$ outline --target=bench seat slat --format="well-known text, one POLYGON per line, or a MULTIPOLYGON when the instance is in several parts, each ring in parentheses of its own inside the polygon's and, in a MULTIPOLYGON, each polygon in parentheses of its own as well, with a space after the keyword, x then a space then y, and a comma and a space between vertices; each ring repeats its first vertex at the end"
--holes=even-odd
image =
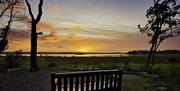
POLYGON ((100 74, 98 74, 100 73, 96 74, 96 90, 98 90, 100 85, 99 84, 100 78, 99 80, 100 76, 99 78, 100 74))
POLYGON ((95 79, 94 75, 91 75, 91 90, 93 91, 94 89, 94 83, 95 79))
POLYGON ((51 91, 121 91, 122 72, 123 71, 115 70, 102 70, 100 71, 85 71, 79 72, 61 73, 52 73, 51 76, 51 91))
POLYGON ((64 78, 64 91, 67 91, 67 85, 68 79, 66 78, 64 78))
POLYGON ((79 77, 77 75, 75 78, 75 91, 78 91, 79 89, 79 77))
POLYGON ((117 77, 117 73, 115 73, 113 79, 114 77, 114 87, 117 87, 117 79, 118 81, 117 77))
POLYGON ((81 76, 81 91, 84 91, 84 76, 81 76))
POLYGON ((70 77, 70 91, 73 91, 73 77, 70 77))
POLYGON ((62 82, 60 81, 62 81, 60 77, 58 80, 57 78, 58 84, 57 82, 58 86, 58 91, 61 91, 62 87, 62 82))
POLYGON ((108 88, 109 80, 109 74, 104 75, 106 76, 105 81, 105 88, 107 89, 108 88))
POLYGON ((101 76, 101 89, 104 89, 104 73, 102 73, 101 76))
POLYGON ((112 88, 113 86, 113 74, 110 74, 110 80, 109 84, 110 84, 109 88, 112 88))
POLYGON ((89 84, 90 76, 88 74, 86 77, 86 91, 89 91, 89 84))

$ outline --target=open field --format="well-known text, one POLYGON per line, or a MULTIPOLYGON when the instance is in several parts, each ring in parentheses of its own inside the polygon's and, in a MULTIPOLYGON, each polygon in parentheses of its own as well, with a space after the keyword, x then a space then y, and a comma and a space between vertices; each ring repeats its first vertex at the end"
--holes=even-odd
MULTIPOLYGON (((111 56, 101 57, 74 57, 76 56, 71 57, 49 56, 38 56, 38 62, 40 69, 42 69, 47 68, 52 66, 56 68, 63 69, 70 69, 88 70, 100 69, 107 69, 118 68, 118 69, 127 68, 125 67, 139 70, 138 69, 142 68, 147 59, 147 55, 130 55, 128 56, 110 57, 111 56)), ((30 63, 29 61, 29 57, 27 56, 1 56, 0 59, 0 65, 6 65, 7 63, 8 62, 14 64, 12 63, 19 65, 28 67, 30 63)), ((167 65, 180 64, 180 54, 172 55, 158 55, 155 60, 155 62, 159 65, 167 65)))
MULTIPOLYGON (((147 91, 148 88, 151 91, 155 91, 158 89, 157 88, 150 85, 151 81, 149 81, 153 78, 145 76, 141 74, 144 70, 144 65, 145 61, 147 58, 147 56, 139 55, 131 55, 131 56, 109 57, 61 57, 43 56, 39 56, 38 59, 39 71, 35 72, 29 72, 29 68, 30 66, 29 57, 25 56, 16 56, 0 57, 0 65, 1 72, 0 79, 3 79, 1 83, 1 87, 6 86, 10 86, 5 89, 12 88, 10 91, 13 91, 13 88, 18 90, 16 91, 21 91, 21 90, 15 87, 17 86, 13 84, 25 84, 23 85, 23 89, 27 89, 27 91, 31 91, 31 88, 37 88, 37 89, 32 91, 34 91, 47 91, 43 89, 46 88, 44 87, 50 88, 49 81, 50 73, 54 71, 60 72, 71 71, 91 70, 95 70, 116 69, 120 69, 124 71, 123 86, 124 91, 147 91), (20 74, 19 71, 11 72, 7 72, 7 66, 11 66, 17 68, 21 68, 20 74), (15 82, 18 80, 23 79, 19 82, 15 82), (39 82, 37 82, 33 80, 37 80, 39 82), (46 79, 48 80, 43 80, 46 79), (37 84, 39 85, 34 85, 37 84)), ((180 67, 180 55, 172 55, 170 56, 157 56, 156 59, 156 64, 153 69, 153 73, 159 75, 160 77, 160 82, 166 87, 172 91, 178 91, 179 89, 179 83, 178 83, 180 75, 179 69, 180 67)), ((2 90, 4 91, 8 91, 9 90, 2 90)), ((167 91, 169 90, 164 90, 167 91)))
MULTIPOLYGON (((1 75, 0 76, 0 91, 50 91, 51 86, 50 79, 50 73, 53 72, 65 72, 67 71, 59 70, 40 70, 42 71, 31 72, 15 73, 11 73, 13 74, 8 73, 1 75)), ((123 91, 146 91, 148 86, 148 84, 146 84, 146 79, 145 79, 141 77, 136 75, 124 74, 123 75, 122 87, 123 91)))

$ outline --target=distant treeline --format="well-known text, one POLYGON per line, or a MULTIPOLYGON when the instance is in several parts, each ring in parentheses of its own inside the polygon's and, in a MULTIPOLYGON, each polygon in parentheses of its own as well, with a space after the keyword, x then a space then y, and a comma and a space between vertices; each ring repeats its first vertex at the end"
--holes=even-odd
MULTIPOLYGON (((180 54, 180 51, 178 50, 165 50, 161 51, 157 51, 157 54, 180 54)), ((130 51, 126 53, 128 54, 148 54, 150 52, 147 50, 133 50, 135 51, 130 51)))

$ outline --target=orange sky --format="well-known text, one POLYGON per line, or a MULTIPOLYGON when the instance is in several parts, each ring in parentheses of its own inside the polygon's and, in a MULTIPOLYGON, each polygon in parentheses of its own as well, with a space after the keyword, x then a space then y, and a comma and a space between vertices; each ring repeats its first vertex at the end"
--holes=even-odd
MULTIPOLYGON (((45 0, 43 8, 43 16, 40 23, 39 22, 37 30, 43 32, 43 35, 39 36, 38 41, 38 51, 49 51, 62 52, 66 51, 70 52, 74 51, 87 52, 126 52, 132 50, 148 50, 150 46, 148 43, 149 38, 145 35, 142 35, 138 30, 137 25, 139 24, 144 25, 146 22, 145 13, 146 15, 146 9, 153 3, 148 0, 141 0, 143 4, 139 6, 139 3, 134 2, 127 2, 130 0, 119 0, 121 1, 113 0, 73 0, 45 0)), ((9 47, 7 51, 13 51, 21 49, 24 51, 30 51, 30 29, 29 20, 25 21, 17 22, 13 25, 13 30, 11 31, 9 39, 10 39, 9 43, 9 47)), ((169 39, 162 43, 160 47, 161 50, 168 49, 176 49, 180 50, 180 37, 176 37, 178 38, 169 39)), ((31 3, 35 6, 38 0, 32 0, 31 3)), ((36 8, 38 7, 33 7, 34 11, 36 8)))

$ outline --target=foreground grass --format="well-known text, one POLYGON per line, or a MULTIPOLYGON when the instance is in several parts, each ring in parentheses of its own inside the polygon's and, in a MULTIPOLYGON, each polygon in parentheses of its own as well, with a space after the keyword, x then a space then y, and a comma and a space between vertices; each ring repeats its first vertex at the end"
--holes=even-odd
MULTIPOLYGON (((147 59, 147 56, 143 56, 141 55, 139 56, 117 57, 38 57, 38 63, 40 71, 46 70, 50 68, 66 71, 68 70, 72 71, 83 70, 97 70, 116 69, 120 69, 124 71, 124 72, 131 73, 129 77, 126 74, 126 77, 130 78, 135 78, 133 79, 127 79, 123 78, 123 80, 125 79, 123 87, 125 90, 122 91, 158 91, 157 88, 153 89, 150 84, 150 78, 139 75, 140 74, 139 73, 144 71, 143 67, 144 67, 145 60, 147 59), (134 76, 131 77, 132 74, 138 74, 138 76, 134 77, 134 76)), ((165 83, 165 86, 169 89, 166 91, 180 91, 179 85, 180 79, 180 60, 180 56, 160 56, 156 57, 156 64, 153 69, 153 73, 156 74, 160 75, 160 78, 161 82, 165 83), (174 59, 178 60, 175 63, 175 64, 169 61, 170 59, 174 59)), ((1 71, 0 75, 0 79, 9 79, 9 74, 7 77, 6 73, 1 72, 6 71, 5 67, 9 64, 17 64, 13 66, 22 67, 27 71, 28 71, 30 63, 28 62, 29 58, 27 57, 11 58, 1 57, 0 64, 0 71, 1 71)), ((31 76, 31 73, 28 74, 31 76)))
POLYGON ((122 88, 123 86, 123 91, 154 91, 150 86, 149 82, 148 84, 148 79, 145 78, 140 76, 134 75, 124 75, 125 77, 124 76, 123 81, 122 88), (125 79, 128 78, 130 79, 125 79))
MULTIPOLYGON (((53 72, 65 72, 65 70, 54 70, 50 69, 52 70, 41 70, 33 72, 28 71, 21 73, 13 72, 15 73, 8 73, 0 74, 0 91, 50 91, 50 85, 51 87, 50 80, 50 73, 53 72)), ((149 89, 148 83, 147 83, 146 79, 140 76, 135 75, 131 74, 123 74, 122 87, 123 91, 147 91, 147 89, 149 89)))

